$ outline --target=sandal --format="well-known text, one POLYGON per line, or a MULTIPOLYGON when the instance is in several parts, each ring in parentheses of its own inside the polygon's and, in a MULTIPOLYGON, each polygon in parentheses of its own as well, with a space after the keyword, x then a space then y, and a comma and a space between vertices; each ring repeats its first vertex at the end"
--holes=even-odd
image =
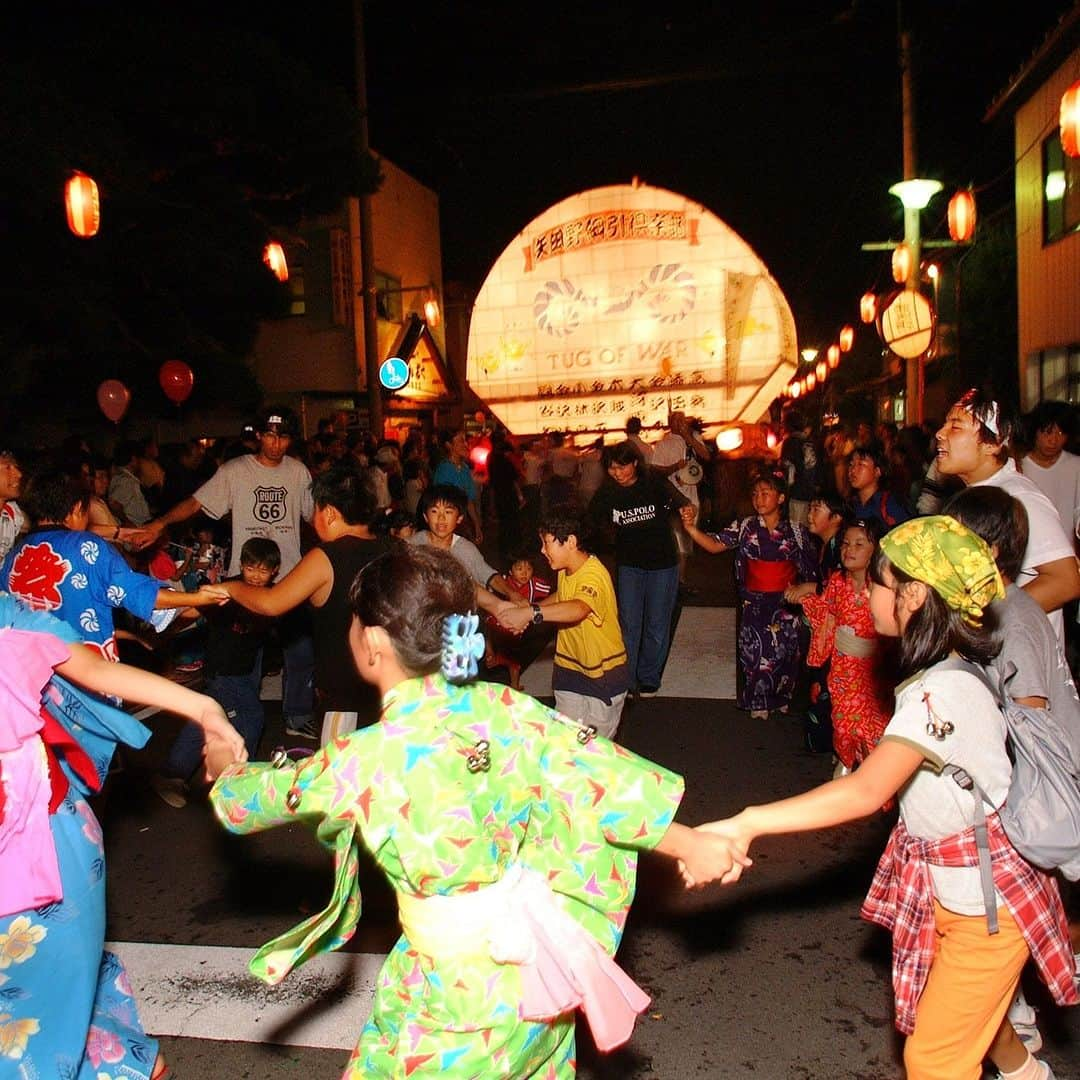
POLYGON ((171 1076, 171 1070, 160 1053, 155 1062, 154 1068, 150 1076, 150 1080, 168 1080, 171 1076))

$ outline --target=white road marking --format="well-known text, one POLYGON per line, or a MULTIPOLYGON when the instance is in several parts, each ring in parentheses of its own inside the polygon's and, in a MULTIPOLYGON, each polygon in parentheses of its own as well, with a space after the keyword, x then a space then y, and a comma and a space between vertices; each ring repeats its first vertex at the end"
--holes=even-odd
MULTIPOLYGON (((683 607, 658 697, 694 698, 712 700, 733 700, 736 696, 736 613, 733 608, 700 607, 683 607)), ((526 693, 539 697, 550 697, 554 647, 553 643, 522 673, 522 685, 526 693)))
POLYGON ((385 958, 380 955, 336 952, 312 958, 272 988, 251 975, 247 966, 255 950, 245 948, 113 942, 106 946, 121 957, 129 975, 145 1031, 153 1034, 236 1042, 248 1042, 352 1050, 371 1009, 376 976, 385 958))

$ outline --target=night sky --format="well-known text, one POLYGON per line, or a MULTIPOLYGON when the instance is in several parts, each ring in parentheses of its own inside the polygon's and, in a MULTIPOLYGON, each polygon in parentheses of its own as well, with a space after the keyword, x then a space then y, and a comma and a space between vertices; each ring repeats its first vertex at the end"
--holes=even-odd
MULTIPOLYGON (((829 340, 843 322, 855 321, 860 293, 890 279, 886 256, 860 252, 861 242, 902 237, 900 204, 886 189, 904 174, 895 2, 618 4, 598 3, 400 5, 372 0, 366 14, 372 145, 440 192, 445 275, 479 286, 495 257, 531 218, 563 197, 592 186, 641 180, 687 194, 706 205, 747 240, 777 278, 793 307, 801 341, 829 340), (402 23, 402 10, 413 12, 412 25, 402 23)), ((986 2, 905 3, 917 47, 916 112, 920 174, 942 179, 946 189, 923 215, 924 236, 947 236, 944 214, 951 189, 974 182, 983 214, 1012 200, 1012 127, 981 123, 987 107, 1070 4, 1061 0, 1007 5, 1008 18, 992 16, 986 2)))
MULTIPOLYGON (((896 0, 652 4, 549 0, 545 3, 369 0, 364 5, 372 146, 440 194, 445 278, 479 288, 489 267, 518 231, 549 205, 588 187, 640 179, 697 198, 746 239, 777 278, 794 311, 801 342, 824 343, 856 315, 859 294, 889 279, 886 255, 860 252, 863 241, 898 239, 902 234, 901 206, 886 189, 903 175, 896 0)), ((902 5, 916 44, 916 112, 920 174, 941 179, 947 188, 922 216, 924 236, 944 236, 947 197, 955 187, 975 183, 983 217, 1012 201, 1010 124, 984 125, 984 111, 1071 4, 1069 0, 1024 0, 999 18, 984 0, 910 0, 902 5)), ((194 0, 179 10, 218 37, 256 26, 277 40, 283 51, 344 87, 353 75, 352 4, 346 0, 323 0, 298 8, 235 0, 225 4, 194 0)), ((7 9, 7 47, 24 51, 62 31, 61 3, 7 9)), ((154 6, 102 2, 77 8, 124 31, 126 11, 153 18, 154 6)))

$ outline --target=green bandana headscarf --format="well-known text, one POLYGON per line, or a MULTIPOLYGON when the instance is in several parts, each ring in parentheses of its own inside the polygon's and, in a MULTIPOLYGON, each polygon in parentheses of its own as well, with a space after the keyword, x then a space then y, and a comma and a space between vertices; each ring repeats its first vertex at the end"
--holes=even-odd
POLYGON ((980 537, 951 517, 938 515, 912 519, 894 528, 880 542, 881 549, 897 568, 934 589, 947 605, 960 613, 966 622, 980 627, 984 610, 991 602, 1004 597, 1004 586, 990 549, 980 537))

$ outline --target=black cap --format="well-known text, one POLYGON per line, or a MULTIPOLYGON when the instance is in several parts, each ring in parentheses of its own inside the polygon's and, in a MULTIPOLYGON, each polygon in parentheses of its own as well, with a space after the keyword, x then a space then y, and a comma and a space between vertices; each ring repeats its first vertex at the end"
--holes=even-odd
POLYGON ((278 406, 266 408, 259 413, 256 421, 255 430, 260 434, 272 433, 294 437, 298 434, 299 426, 295 412, 291 408, 278 406))

